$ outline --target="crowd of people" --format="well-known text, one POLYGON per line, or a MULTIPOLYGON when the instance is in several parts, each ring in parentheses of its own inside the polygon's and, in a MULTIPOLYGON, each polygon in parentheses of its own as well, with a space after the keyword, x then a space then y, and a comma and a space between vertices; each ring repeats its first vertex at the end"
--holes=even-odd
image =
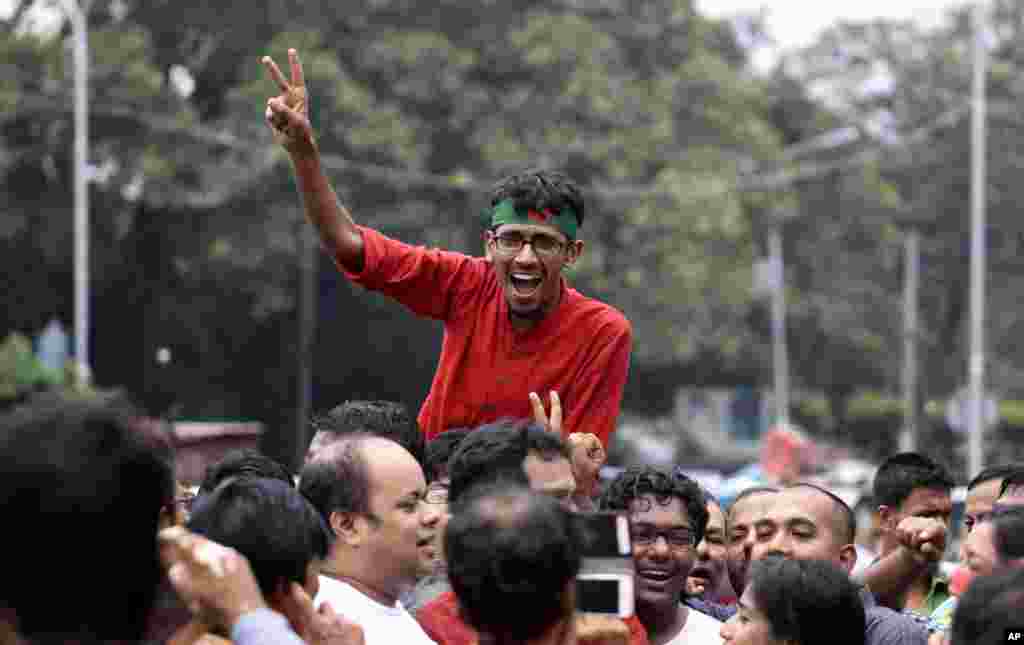
POLYGON ((192 499, 175 477, 173 440, 122 402, 74 400, 42 394, 4 416, 0 426, 0 507, 10 522, 7 571, 0 599, 0 632, 4 643, 93 642, 213 643, 476 644, 759 645, 832 641, 839 645, 960 645, 1005 642, 1024 619, 1024 464, 990 468, 970 481, 961 564, 969 579, 953 585, 939 569, 950 525, 952 476, 940 465, 918 452, 893 455, 880 466, 873 484, 884 536, 878 556, 856 576, 855 514, 837 495, 810 482, 787 482, 745 490, 726 508, 690 478, 669 469, 634 464, 597 489, 591 507, 628 518, 636 612, 626 617, 579 611, 574 587, 583 562, 583 510, 578 509, 570 444, 534 420, 500 421, 472 429, 455 429, 427 443, 411 414, 399 402, 348 401, 311 421, 314 438, 297 474, 256 450, 234 450, 209 467, 192 499))
POLYGON ((855 544, 857 517, 839 495, 786 469, 721 501, 679 471, 635 463, 606 483, 598 477, 616 423, 632 347, 632 329, 622 313, 569 287, 562 273, 584 253, 582 192, 566 175, 542 170, 513 175, 495 186, 486 209, 483 258, 404 244, 354 222, 321 170, 299 55, 289 49, 290 80, 267 58, 263 61, 282 93, 267 100, 265 119, 290 158, 309 219, 340 270, 354 282, 402 303, 417 315, 442 320, 445 332, 437 373, 418 418, 396 401, 348 401, 309 421, 309 445, 297 473, 257 451, 234 451, 208 468, 193 498, 176 478, 174 437, 123 401, 39 395, 0 418, 0 509, 7 520, 8 563, 0 584, 0 643, 97 642, 388 645, 822 645, 959 645, 1001 643, 1024 626, 1024 464, 988 469, 969 482, 959 582, 947 578, 940 567, 951 527, 953 476, 924 453, 897 453, 880 465, 873 481, 881 539, 869 562, 855 544), (582 611, 578 583, 587 563, 584 518, 597 511, 624 519, 631 612, 582 611))

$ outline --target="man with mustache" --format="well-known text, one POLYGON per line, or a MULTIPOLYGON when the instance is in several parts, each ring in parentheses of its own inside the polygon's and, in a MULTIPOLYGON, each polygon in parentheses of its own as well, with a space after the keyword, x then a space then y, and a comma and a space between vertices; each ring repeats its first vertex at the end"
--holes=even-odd
MULTIPOLYGON (((562 399, 565 436, 583 432, 594 449, 579 452, 582 462, 601 461, 618 415, 631 352, 631 325, 620 312, 569 287, 561 274, 578 261, 585 247, 579 235, 586 209, 580 188, 564 174, 540 170, 510 176, 493 187, 483 217, 486 229, 484 258, 404 244, 368 227, 358 226, 339 200, 323 171, 320 154, 308 116, 308 103, 302 68, 295 50, 289 50, 291 80, 286 79, 269 56, 262 59, 282 93, 267 100, 266 118, 275 138, 289 153, 308 218, 317 228, 322 242, 343 274, 359 285, 390 296, 420 316, 443 321, 445 332, 438 369, 417 420, 428 441, 450 427, 473 427, 503 418, 534 418, 530 394, 562 399)), ((585 494, 596 488, 596 469, 574 462, 577 473, 593 473, 577 483, 585 494)))
POLYGON ((705 493, 706 505, 709 516, 708 524, 703 538, 697 546, 695 563, 688 577, 685 593, 688 598, 683 602, 691 607, 720 619, 711 607, 735 604, 738 595, 732 588, 727 571, 728 547, 724 513, 717 500, 712 495, 705 493))

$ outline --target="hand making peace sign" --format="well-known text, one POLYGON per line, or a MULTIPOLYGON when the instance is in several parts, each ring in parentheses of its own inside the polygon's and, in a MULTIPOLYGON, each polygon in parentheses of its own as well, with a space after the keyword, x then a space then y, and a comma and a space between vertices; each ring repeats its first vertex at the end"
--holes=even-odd
POLYGON ((291 70, 291 81, 286 79, 274 61, 268 56, 262 57, 262 62, 267 69, 272 79, 281 90, 282 94, 268 99, 265 114, 266 120, 274 135, 274 139, 294 156, 308 156, 316 154, 317 149, 309 118, 307 90, 305 84, 303 71, 296 49, 289 49, 288 54, 291 70))

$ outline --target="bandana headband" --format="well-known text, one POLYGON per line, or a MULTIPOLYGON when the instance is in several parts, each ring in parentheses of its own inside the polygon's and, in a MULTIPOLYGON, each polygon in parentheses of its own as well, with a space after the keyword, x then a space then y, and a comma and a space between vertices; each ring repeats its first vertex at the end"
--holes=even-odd
POLYGON ((575 240, 578 230, 578 223, 574 211, 567 207, 557 211, 547 208, 540 211, 524 208, 516 209, 512 199, 506 199, 484 213, 490 217, 489 225, 492 229, 505 224, 550 224, 566 235, 569 240, 575 240))

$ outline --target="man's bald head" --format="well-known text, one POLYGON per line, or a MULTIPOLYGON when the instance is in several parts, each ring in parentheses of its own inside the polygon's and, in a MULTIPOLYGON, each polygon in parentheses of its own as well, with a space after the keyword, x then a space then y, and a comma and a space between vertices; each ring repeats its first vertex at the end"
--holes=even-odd
POLYGON ((754 523, 756 539, 752 554, 752 560, 756 561, 772 555, 801 560, 829 560, 849 572, 856 561, 856 551, 853 545, 855 527, 852 512, 842 500, 823 488, 810 484, 797 484, 786 488, 772 497, 764 515, 754 523))

